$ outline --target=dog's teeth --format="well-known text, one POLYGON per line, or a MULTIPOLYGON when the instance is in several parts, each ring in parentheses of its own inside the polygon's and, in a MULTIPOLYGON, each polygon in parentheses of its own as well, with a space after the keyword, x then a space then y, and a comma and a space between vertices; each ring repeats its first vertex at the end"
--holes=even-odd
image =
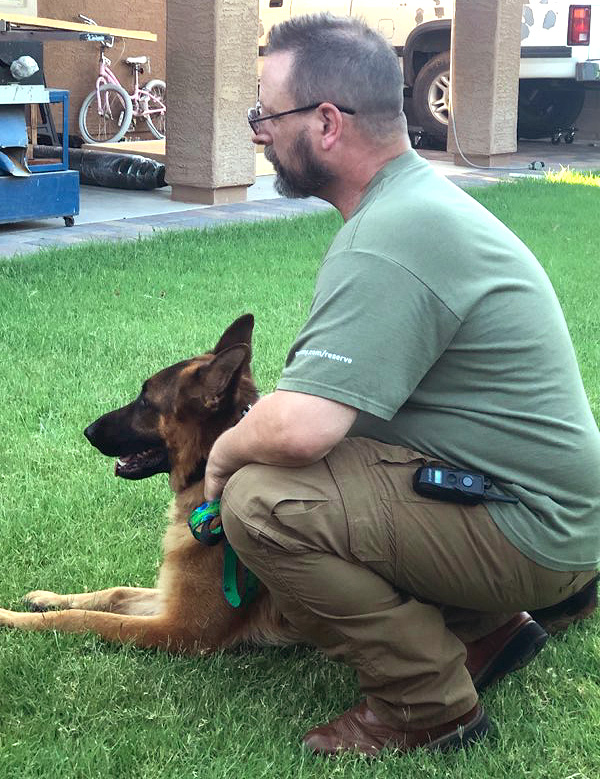
POLYGON ((118 465, 123 466, 127 465, 126 464, 124 461, 119 458, 117 460, 118 465))

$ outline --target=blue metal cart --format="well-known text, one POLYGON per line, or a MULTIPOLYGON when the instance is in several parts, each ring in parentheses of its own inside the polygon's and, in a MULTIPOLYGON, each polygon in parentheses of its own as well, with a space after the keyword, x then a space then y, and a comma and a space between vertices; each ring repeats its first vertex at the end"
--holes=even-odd
POLYGON ((62 217, 68 227, 74 224, 74 216, 79 213, 79 173, 68 169, 68 127, 69 93, 65 90, 47 89, 41 86, 10 84, 0 86, 0 223, 14 222, 51 217, 62 217), (42 163, 28 166, 25 156, 27 142, 25 107, 36 103, 62 103, 63 114, 62 157, 59 163, 42 163))

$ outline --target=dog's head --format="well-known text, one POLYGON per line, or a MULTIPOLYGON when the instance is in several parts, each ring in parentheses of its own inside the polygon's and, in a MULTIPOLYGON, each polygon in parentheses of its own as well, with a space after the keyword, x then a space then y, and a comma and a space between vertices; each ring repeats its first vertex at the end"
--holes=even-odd
POLYGON ((114 474, 127 479, 142 479, 164 471, 170 473, 172 486, 177 491, 203 477, 207 456, 216 438, 226 429, 236 424, 250 404, 255 402, 257 395, 250 369, 252 331, 254 322, 252 315, 248 314, 236 320, 224 333, 214 349, 200 356, 180 362, 162 370, 145 381, 137 398, 127 405, 102 416, 86 428, 84 435, 103 454, 117 458, 114 474))

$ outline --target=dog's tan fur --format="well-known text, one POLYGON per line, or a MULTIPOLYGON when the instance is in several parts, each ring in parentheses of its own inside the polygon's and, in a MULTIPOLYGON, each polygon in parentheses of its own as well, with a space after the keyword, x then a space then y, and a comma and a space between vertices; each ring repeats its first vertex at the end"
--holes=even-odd
MULTIPOLYGON (((114 434, 126 439, 129 432, 137 441, 150 437, 166 446, 169 457, 170 482, 175 494, 169 513, 170 522, 164 539, 163 558, 156 589, 117 587, 90 593, 61 595, 39 590, 28 594, 25 599, 37 613, 0 611, 0 625, 27 630, 56 630, 81 633, 91 631, 107 640, 194 654, 209 652, 247 642, 260 645, 292 643, 298 639, 296 633, 275 608, 266 589, 261 586, 256 601, 235 610, 227 603, 222 592, 223 544, 205 548, 192 535, 187 524, 190 513, 204 501, 203 480, 195 477, 218 435, 240 419, 245 408, 257 398, 249 366, 253 318, 246 314, 228 328, 213 351, 163 370, 146 381, 142 392, 133 403, 103 416, 86 430, 86 435, 107 455, 112 444, 94 442, 99 430, 111 429, 114 434)), ((116 452, 125 456, 135 450, 116 452)))

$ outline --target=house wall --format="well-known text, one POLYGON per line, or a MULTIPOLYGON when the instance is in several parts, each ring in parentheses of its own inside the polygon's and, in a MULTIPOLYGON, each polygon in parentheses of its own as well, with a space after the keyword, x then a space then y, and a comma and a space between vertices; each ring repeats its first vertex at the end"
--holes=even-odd
MULTIPOLYGON (((127 56, 149 55, 151 71, 146 70, 142 76, 142 83, 152 78, 165 79, 166 37, 166 0, 79 0, 37 0, 38 16, 77 22, 81 22, 77 15, 81 13, 93 19, 100 25, 131 30, 145 30, 158 34, 157 42, 142 41, 127 39, 116 39, 114 47, 106 51, 112 62, 111 67, 127 90, 131 91, 133 86, 132 69, 123 62, 127 56)), ((97 75, 100 44, 91 42, 64 41, 44 44, 44 67, 47 85, 54 88, 68 89, 70 93, 70 133, 78 133, 78 113, 84 98, 93 89, 97 75)), ((144 127, 140 126, 141 133, 127 137, 148 137, 144 127)))

